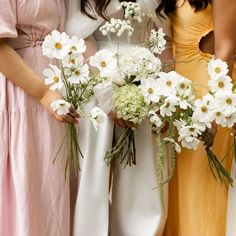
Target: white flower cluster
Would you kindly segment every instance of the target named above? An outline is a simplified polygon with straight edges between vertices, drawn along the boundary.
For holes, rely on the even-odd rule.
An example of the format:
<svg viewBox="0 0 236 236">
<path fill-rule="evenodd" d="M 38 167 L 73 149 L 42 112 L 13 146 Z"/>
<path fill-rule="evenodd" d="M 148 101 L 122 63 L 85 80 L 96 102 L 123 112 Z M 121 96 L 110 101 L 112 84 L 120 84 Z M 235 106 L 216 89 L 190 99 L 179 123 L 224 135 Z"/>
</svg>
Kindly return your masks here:
<svg viewBox="0 0 236 236">
<path fill-rule="evenodd" d="M 201 122 L 208 123 L 215 121 L 215 123 L 224 127 L 232 127 L 236 121 L 236 94 L 233 90 L 233 86 L 232 79 L 227 75 L 228 71 L 228 67 L 227 64 L 219 59 L 209 61 L 208 71 L 211 78 L 208 82 L 210 89 L 210 93 L 206 95 L 201 99 L 196 100 L 195 104 L 196 108 L 194 113 L 193 118 Z"/>
<path fill-rule="evenodd" d="M 156 77 L 161 70 L 162 65 L 160 59 L 156 57 L 147 49 L 143 47 L 136 47 L 132 48 L 129 48 L 120 54 L 119 59 L 119 72 L 122 78 L 126 80 L 126 82 L 139 81 L 140 81 L 149 77 Z"/>
<path fill-rule="evenodd" d="M 142 19 L 145 15 L 145 13 L 143 12 L 139 3 L 127 2 L 122 2 L 121 5 L 123 6 L 124 10 L 124 15 L 126 19 L 133 19 L 139 22 L 140 24 L 142 21 Z"/>
<path fill-rule="evenodd" d="M 105 23 L 104 25 L 100 27 L 100 30 L 105 37 L 106 35 L 107 37 L 108 33 L 113 33 L 117 35 L 117 37 L 121 37 L 121 36 L 126 30 L 128 33 L 128 35 L 132 35 L 132 34 L 134 30 L 131 25 L 129 20 L 123 20 L 111 18 L 111 20 L 110 21 Z"/>
<path fill-rule="evenodd" d="M 206 130 L 211 127 L 212 121 L 223 127 L 232 127 L 236 122 L 236 95 L 233 89 L 232 79 L 227 75 L 228 71 L 228 67 L 227 64 L 219 59 L 216 60 L 210 60 L 208 67 L 208 71 L 211 78 L 208 83 L 210 88 L 210 91 L 200 99 L 194 100 L 191 83 L 190 81 L 186 81 L 186 79 L 180 78 L 177 83 L 174 77 L 175 72 L 168 73 L 170 76 L 165 73 L 160 73 L 160 78 L 159 87 L 167 97 L 164 104 L 160 108 L 160 116 L 172 116 L 176 117 L 176 112 L 182 111 L 173 124 L 177 127 L 178 133 L 178 142 L 180 142 L 183 147 L 190 149 L 196 149 L 201 141 L 201 138 Z"/>
<path fill-rule="evenodd" d="M 165 35 L 162 28 L 161 28 L 157 30 L 157 31 L 153 29 L 151 32 L 150 36 L 147 42 L 150 48 L 151 52 L 153 52 L 155 54 L 161 54 L 165 49 L 166 42 L 165 37 Z"/>
<path fill-rule="evenodd" d="M 61 99 L 57 101 L 54 101 L 51 105 L 52 110 L 60 115 L 65 115 L 69 112 L 72 105 L 82 117 L 83 113 L 83 107 L 90 99 L 93 94 L 93 90 L 96 85 L 89 75 L 90 74 L 89 67 L 84 61 L 83 53 L 86 51 L 86 47 L 85 43 L 83 39 L 79 39 L 75 36 L 69 37 L 65 32 L 61 33 L 55 30 L 51 34 L 46 36 L 42 46 L 43 54 L 49 58 L 55 58 L 59 60 L 60 68 L 55 65 L 51 65 L 42 72 L 45 77 L 45 83 L 53 90 L 59 90 L 66 93 L 65 99 Z M 98 125 L 95 121 L 100 120 L 93 117 L 94 111 L 90 114 L 92 115 L 91 119 L 94 125 L 96 130 Z M 104 76 L 106 70 L 105 61 L 101 61 L 99 63 L 100 67 L 103 68 Z M 101 56 L 101 60 L 102 60 L 102 52 L 100 52 Z M 98 110 L 96 107 L 96 113 Z"/>
</svg>

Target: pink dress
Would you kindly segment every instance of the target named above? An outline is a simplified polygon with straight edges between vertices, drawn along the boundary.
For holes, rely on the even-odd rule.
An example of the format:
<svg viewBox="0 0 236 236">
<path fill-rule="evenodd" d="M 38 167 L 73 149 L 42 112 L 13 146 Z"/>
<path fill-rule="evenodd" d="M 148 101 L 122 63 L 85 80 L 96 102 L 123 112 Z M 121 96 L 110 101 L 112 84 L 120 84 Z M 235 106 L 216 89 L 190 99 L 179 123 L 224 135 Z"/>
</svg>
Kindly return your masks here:
<svg viewBox="0 0 236 236">
<path fill-rule="evenodd" d="M 0 73 L 0 236 L 69 236 L 69 183 L 65 181 L 63 176 L 64 170 L 63 156 L 59 156 L 57 161 L 54 165 L 52 164 L 53 154 L 58 147 L 65 131 L 64 125 L 53 119 L 43 108 L 37 100 L 29 96 L 20 88 L 15 86 Z M 65 13 L 64 0 L 0 0 L 0 38 L 7 38 L 6 40 L 32 69 L 40 75 L 49 62 L 42 54 L 41 46 L 43 38 L 54 29 L 61 29 L 64 23 Z M 26 35 L 21 35 L 23 31 Z"/>
</svg>

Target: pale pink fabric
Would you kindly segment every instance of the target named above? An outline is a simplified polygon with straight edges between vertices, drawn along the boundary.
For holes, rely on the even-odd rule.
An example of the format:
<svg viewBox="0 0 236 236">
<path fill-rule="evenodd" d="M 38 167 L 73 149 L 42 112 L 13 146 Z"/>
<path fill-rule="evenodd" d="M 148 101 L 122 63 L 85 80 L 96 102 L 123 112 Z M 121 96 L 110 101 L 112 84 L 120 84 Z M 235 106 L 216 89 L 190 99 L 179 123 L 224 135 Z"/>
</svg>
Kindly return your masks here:
<svg viewBox="0 0 236 236">
<path fill-rule="evenodd" d="M 28 95 L 21 89 L 15 86 L 0 73 L 0 236 L 69 236 L 69 183 L 65 182 L 63 177 L 64 169 L 63 156 L 59 156 L 56 164 L 52 164 L 53 153 L 56 152 L 65 131 L 65 127 L 50 116 L 42 107 L 38 101 Z M 61 29 L 64 22 L 65 12 L 63 0 L 0 0 L 0 38 L 5 38 L 33 70 L 40 75 L 49 62 L 47 59 L 42 56 L 41 45 L 43 38 L 54 29 Z M 16 28 L 26 33 L 26 35 L 17 35 Z"/>
</svg>

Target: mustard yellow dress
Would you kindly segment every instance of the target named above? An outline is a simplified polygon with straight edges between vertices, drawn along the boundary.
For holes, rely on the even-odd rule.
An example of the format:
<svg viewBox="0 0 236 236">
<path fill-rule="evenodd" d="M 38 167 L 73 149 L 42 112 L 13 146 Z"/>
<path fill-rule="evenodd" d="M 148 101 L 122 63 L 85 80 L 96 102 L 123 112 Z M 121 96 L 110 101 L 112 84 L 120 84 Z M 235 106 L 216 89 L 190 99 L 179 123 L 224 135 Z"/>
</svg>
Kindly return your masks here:
<svg viewBox="0 0 236 236">
<path fill-rule="evenodd" d="M 170 183 L 169 196 L 169 212 L 164 236 L 225 236 L 226 226 L 227 195 L 228 189 L 218 181 L 214 179 L 209 167 L 207 157 L 204 148 L 201 146 L 195 151 L 188 150 L 184 149 L 181 154 L 177 156 L 177 163 L 175 175 Z M 171 16 L 173 31 L 173 38 L 175 46 L 176 71 L 194 82 L 197 96 L 201 96 L 207 92 L 206 88 L 209 77 L 207 71 L 207 66 L 209 59 L 213 56 L 203 53 L 199 48 L 199 43 L 202 37 L 203 37 L 213 30 L 212 14 L 210 4 L 205 10 L 194 12 L 187 0 L 180 5 L 178 0 L 176 11 Z M 227 152 L 232 149 L 232 137 L 229 129 L 220 129 L 219 127 L 213 149 L 219 159 L 223 159 Z M 232 160 L 232 150 L 227 158 L 224 162 L 225 166 L 230 172 Z M 236 70 L 234 70 L 234 79 L 235 75 Z"/>
</svg>

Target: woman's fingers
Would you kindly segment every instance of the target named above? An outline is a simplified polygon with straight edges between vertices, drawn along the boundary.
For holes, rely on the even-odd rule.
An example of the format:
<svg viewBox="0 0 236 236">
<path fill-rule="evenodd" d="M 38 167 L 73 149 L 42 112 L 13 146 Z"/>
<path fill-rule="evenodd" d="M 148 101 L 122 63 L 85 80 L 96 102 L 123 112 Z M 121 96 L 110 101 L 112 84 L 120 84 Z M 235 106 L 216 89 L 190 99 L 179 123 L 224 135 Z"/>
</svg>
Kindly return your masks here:
<svg viewBox="0 0 236 236">
<path fill-rule="evenodd" d="M 70 115 L 75 118 L 79 118 L 80 117 L 78 113 L 77 112 L 74 107 L 71 107 L 70 110 Z"/>
<path fill-rule="evenodd" d="M 68 123 L 73 123 L 74 124 L 78 123 L 78 122 L 76 118 L 71 116 L 70 114 L 66 114 L 66 115 L 61 116 L 64 121 Z"/>
<path fill-rule="evenodd" d="M 124 121 L 126 125 L 126 127 L 128 127 L 132 129 L 132 128 L 136 128 L 136 125 L 133 123 L 129 121 Z"/>
</svg>

